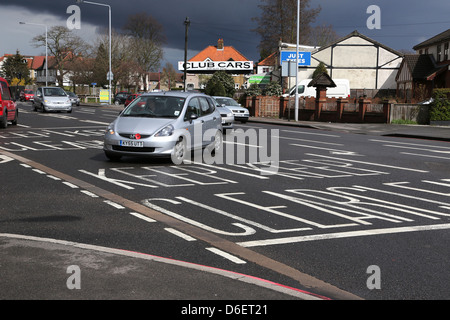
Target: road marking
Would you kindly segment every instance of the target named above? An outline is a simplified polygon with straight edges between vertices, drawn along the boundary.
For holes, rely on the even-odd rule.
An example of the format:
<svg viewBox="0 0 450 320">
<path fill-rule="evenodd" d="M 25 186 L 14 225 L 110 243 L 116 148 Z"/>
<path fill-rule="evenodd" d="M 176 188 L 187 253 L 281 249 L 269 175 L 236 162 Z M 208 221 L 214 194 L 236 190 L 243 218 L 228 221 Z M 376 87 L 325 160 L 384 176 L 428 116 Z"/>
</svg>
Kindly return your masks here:
<svg viewBox="0 0 450 320">
<path fill-rule="evenodd" d="M 417 172 L 423 173 L 427 173 L 430 171 L 414 169 L 402 167 L 395 166 L 368 162 L 356 160 L 345 159 L 327 156 L 314 154 L 307 154 L 305 155 L 314 156 L 328 158 L 338 160 L 353 162 L 370 165 L 375 166 L 385 167 L 390 168 L 402 170 Z"/>
<path fill-rule="evenodd" d="M 237 264 L 246 264 L 246 262 L 226 252 L 216 248 L 210 247 L 206 249 L 233 262 Z"/>
<path fill-rule="evenodd" d="M 81 192 L 93 198 L 98 198 L 98 194 L 97 196 L 96 194 L 86 190 L 81 190 Z"/>
<path fill-rule="evenodd" d="M 106 125 L 106 126 L 110 124 L 110 123 L 96 121 L 90 120 L 80 120 L 80 122 L 90 123 L 97 124 Z"/>
<path fill-rule="evenodd" d="M 151 223 L 157 222 L 157 221 L 141 214 L 134 212 L 130 212 L 130 214 L 138 218 Z"/>
<path fill-rule="evenodd" d="M 69 182 L 63 181 L 65 182 L 61 182 L 64 184 L 70 187 L 70 188 L 77 189 L 78 187 L 78 186 L 73 184 Z"/>
<path fill-rule="evenodd" d="M 104 200 L 104 204 L 105 203 L 109 205 L 118 209 L 125 209 L 125 207 L 119 204 L 109 200 Z"/>
<path fill-rule="evenodd" d="M 390 234 L 395 234 L 409 232 L 440 230 L 450 229 L 450 224 L 441 224 L 437 225 L 429 225 L 405 227 L 392 228 L 378 229 L 354 231 L 312 235 L 306 236 L 290 237 L 273 239 L 239 242 L 238 244 L 246 248 L 251 247 L 274 245 L 283 244 L 287 244 L 311 241 L 335 239 L 350 238 L 355 237 L 368 236 Z"/>
<path fill-rule="evenodd" d="M 164 230 L 168 231 L 168 232 L 173 234 L 187 241 L 196 241 L 196 239 L 190 236 L 175 229 L 171 228 L 164 228 Z"/>
</svg>

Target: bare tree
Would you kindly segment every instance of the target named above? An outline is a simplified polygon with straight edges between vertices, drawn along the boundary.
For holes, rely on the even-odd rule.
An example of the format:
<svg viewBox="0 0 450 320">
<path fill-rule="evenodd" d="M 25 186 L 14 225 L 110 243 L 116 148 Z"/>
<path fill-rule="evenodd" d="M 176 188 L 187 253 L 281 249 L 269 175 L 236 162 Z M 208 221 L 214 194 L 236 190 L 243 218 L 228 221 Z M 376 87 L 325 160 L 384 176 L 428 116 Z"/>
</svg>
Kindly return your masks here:
<svg viewBox="0 0 450 320">
<path fill-rule="evenodd" d="M 294 43 L 296 42 L 297 16 L 297 0 L 261 0 L 264 4 L 258 5 L 262 12 L 261 16 L 252 19 L 258 23 L 258 28 L 252 30 L 261 36 L 261 41 L 259 47 L 262 59 L 274 52 L 277 48 L 279 41 Z M 310 0 L 302 0 L 300 3 L 300 43 L 307 43 L 311 32 L 311 25 L 315 20 L 321 10 L 320 6 L 314 9 L 309 9 L 310 5 Z"/>
<path fill-rule="evenodd" d="M 140 68 L 139 74 L 144 85 L 144 90 L 147 91 L 146 77 L 148 73 L 159 68 L 163 57 L 163 50 L 162 46 L 166 41 L 162 25 L 153 17 L 144 13 L 139 13 L 134 15 L 129 16 L 124 28 L 125 32 L 131 37 L 130 49 L 133 53 L 134 58 Z"/>
<path fill-rule="evenodd" d="M 308 42 L 311 45 L 321 47 L 326 46 L 338 40 L 339 38 L 338 34 L 335 31 L 331 25 L 326 25 L 322 24 L 315 27 L 311 29 L 311 31 Z"/>
<path fill-rule="evenodd" d="M 171 63 L 166 63 L 166 65 L 163 69 L 162 74 L 162 78 L 161 80 L 166 83 L 169 90 L 173 87 L 175 87 L 176 83 L 177 73 L 174 67 Z"/>
<path fill-rule="evenodd" d="M 63 79 L 70 70 L 69 66 L 80 56 L 85 55 L 89 47 L 87 43 L 81 38 L 75 35 L 67 28 L 63 26 L 53 26 L 48 33 L 48 49 L 50 53 L 49 57 L 48 66 L 50 68 L 55 68 L 57 71 L 56 78 L 60 86 L 63 86 Z M 46 40 L 45 34 L 34 37 L 32 41 L 35 47 L 40 47 L 45 46 Z"/>
</svg>

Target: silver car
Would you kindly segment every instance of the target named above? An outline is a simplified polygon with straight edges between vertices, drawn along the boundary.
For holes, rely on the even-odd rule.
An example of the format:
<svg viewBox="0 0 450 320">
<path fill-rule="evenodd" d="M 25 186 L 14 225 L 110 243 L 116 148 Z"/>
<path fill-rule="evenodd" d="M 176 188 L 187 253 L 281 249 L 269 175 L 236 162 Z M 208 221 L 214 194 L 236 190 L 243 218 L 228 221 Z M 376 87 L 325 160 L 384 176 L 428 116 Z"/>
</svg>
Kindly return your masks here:
<svg viewBox="0 0 450 320">
<path fill-rule="evenodd" d="M 33 102 L 33 106 L 34 110 L 41 109 L 42 112 L 53 111 L 67 111 L 68 113 L 72 112 L 72 104 L 67 94 L 62 88 L 58 87 L 39 87 L 36 91 Z"/>
<path fill-rule="evenodd" d="M 233 129 L 234 125 L 234 116 L 231 110 L 228 108 L 219 104 L 214 98 L 213 100 L 217 108 L 220 113 L 222 122 L 222 127 L 225 134 L 226 130 Z"/>
<path fill-rule="evenodd" d="M 124 156 L 155 156 L 171 157 L 174 163 L 179 164 L 183 161 L 191 150 L 208 147 L 213 152 L 222 147 L 222 131 L 221 116 L 211 97 L 201 93 L 194 93 L 174 91 L 170 92 L 164 92 L 146 93 L 133 100 L 108 127 L 104 137 L 104 153 L 111 160 L 117 160 Z"/>
<path fill-rule="evenodd" d="M 214 98 L 219 104 L 220 105 L 227 108 L 231 110 L 234 116 L 235 121 L 239 121 L 243 123 L 247 122 L 249 118 L 249 110 L 243 107 L 233 99 L 229 97 L 215 96 L 214 97 Z"/>
</svg>

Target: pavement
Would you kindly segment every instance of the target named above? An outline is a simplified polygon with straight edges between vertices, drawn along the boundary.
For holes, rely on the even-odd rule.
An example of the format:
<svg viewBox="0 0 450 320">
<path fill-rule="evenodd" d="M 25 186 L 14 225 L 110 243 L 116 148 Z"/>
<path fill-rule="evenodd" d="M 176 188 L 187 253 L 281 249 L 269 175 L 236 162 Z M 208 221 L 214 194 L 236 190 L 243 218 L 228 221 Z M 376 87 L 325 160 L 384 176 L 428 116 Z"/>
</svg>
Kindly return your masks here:
<svg viewBox="0 0 450 320">
<path fill-rule="evenodd" d="M 237 301 L 242 300 L 319 300 L 328 298 L 251 276 L 210 267 L 146 254 L 59 240 L 0 233 L 0 299 L 5 300 L 174 300 L 180 301 L 203 300 Z M 313 128 L 320 130 L 387 136 L 397 136 L 450 141 L 450 127 L 438 126 L 353 123 L 331 123 L 307 121 L 289 121 L 281 119 L 261 118 L 250 117 L 249 122 Z M 123 108 L 114 106 L 101 106 L 107 108 Z"/>
</svg>

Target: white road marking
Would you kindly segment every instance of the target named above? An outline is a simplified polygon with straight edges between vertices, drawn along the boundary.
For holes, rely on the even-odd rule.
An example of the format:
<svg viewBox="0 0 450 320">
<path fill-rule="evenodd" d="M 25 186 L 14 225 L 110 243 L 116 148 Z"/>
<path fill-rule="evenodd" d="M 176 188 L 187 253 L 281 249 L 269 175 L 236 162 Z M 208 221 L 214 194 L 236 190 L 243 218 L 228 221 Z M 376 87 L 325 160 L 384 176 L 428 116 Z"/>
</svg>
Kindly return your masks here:
<svg viewBox="0 0 450 320">
<path fill-rule="evenodd" d="M 206 248 L 206 249 L 231 261 L 237 264 L 246 264 L 246 262 L 226 252 L 216 248 L 210 247 L 208 248 Z"/>
<path fill-rule="evenodd" d="M 441 230 L 450 229 L 450 224 L 441 224 L 437 225 L 429 225 L 405 227 L 392 228 L 378 229 L 366 230 L 343 232 L 324 234 L 320 234 L 305 236 L 290 237 L 264 240 L 249 241 L 236 243 L 244 247 L 253 247 L 262 246 L 283 244 L 322 240 L 337 239 L 366 236 L 390 234 L 395 234 L 409 232 Z"/>
<path fill-rule="evenodd" d="M 141 214 L 134 212 L 130 212 L 130 214 L 138 218 L 148 222 L 153 223 L 157 221 Z"/>
<path fill-rule="evenodd" d="M 190 236 L 175 229 L 171 228 L 165 228 L 163 229 L 187 241 L 196 241 L 196 239 Z"/>
</svg>

